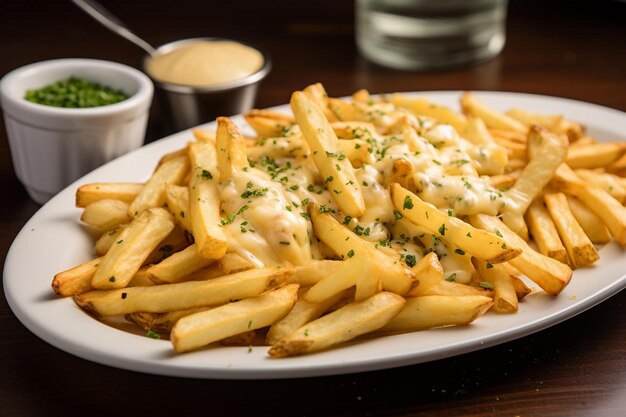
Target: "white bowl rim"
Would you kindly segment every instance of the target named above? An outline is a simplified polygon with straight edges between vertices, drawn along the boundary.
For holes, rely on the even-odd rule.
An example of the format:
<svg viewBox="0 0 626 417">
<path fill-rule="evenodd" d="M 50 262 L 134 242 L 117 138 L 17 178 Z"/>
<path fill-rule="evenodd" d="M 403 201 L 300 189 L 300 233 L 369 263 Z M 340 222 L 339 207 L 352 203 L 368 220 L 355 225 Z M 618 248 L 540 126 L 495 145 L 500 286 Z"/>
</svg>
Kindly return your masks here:
<svg viewBox="0 0 626 417">
<path fill-rule="evenodd" d="M 150 105 L 154 89 L 153 84 L 149 77 L 141 71 L 124 64 L 103 60 L 87 58 L 60 58 L 32 63 L 15 69 L 6 74 L 0 81 L 0 96 L 4 110 L 8 111 L 7 107 L 12 106 L 18 110 L 47 116 L 72 117 L 86 117 L 99 116 L 117 113 L 123 113 L 139 106 Z M 8 92 L 10 85 L 26 75 L 59 67 L 72 68 L 98 68 L 115 70 L 137 83 L 139 89 L 126 99 L 117 103 L 102 106 L 85 108 L 67 108 L 51 106 L 31 102 Z"/>
</svg>

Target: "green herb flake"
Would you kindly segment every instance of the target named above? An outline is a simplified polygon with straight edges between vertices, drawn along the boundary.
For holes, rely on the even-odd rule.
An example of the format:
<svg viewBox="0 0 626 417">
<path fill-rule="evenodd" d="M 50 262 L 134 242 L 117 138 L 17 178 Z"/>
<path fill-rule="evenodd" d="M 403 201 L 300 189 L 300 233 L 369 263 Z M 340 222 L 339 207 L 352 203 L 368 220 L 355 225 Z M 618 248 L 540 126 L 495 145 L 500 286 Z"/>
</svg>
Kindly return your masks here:
<svg viewBox="0 0 626 417">
<path fill-rule="evenodd" d="M 414 205 L 410 196 L 406 195 L 404 199 L 403 206 L 404 209 L 411 209 L 415 206 Z"/>
<path fill-rule="evenodd" d="M 399 211 L 395 210 L 393 211 L 395 220 L 399 220 L 403 218 L 402 212 L 401 214 Z"/>
<path fill-rule="evenodd" d="M 486 265 L 487 270 L 488 269 L 492 269 L 494 266 L 493 264 L 488 262 Z"/>
<path fill-rule="evenodd" d="M 352 258 L 355 254 L 355 252 L 352 248 L 347 254 L 348 258 Z"/>
<path fill-rule="evenodd" d="M 160 334 L 157 333 L 151 330 L 146 333 L 147 338 L 148 337 L 154 339 L 159 339 L 161 338 Z"/>
<path fill-rule="evenodd" d="M 202 169 L 201 176 L 204 179 L 212 179 L 213 177 L 211 173 L 207 170 L 206 169 Z"/>
<path fill-rule="evenodd" d="M 442 224 L 439 228 L 438 230 L 440 234 L 440 235 L 445 236 L 446 228 L 445 224 Z"/>
<path fill-rule="evenodd" d="M 455 253 L 461 255 L 465 255 L 465 253 L 462 249 L 458 248 L 454 250 Z"/>
<path fill-rule="evenodd" d="M 456 280 L 456 275 L 457 277 L 456 273 L 453 273 L 451 274 L 447 277 L 445 279 L 446 281 L 451 282 L 455 282 Z"/>
<path fill-rule="evenodd" d="M 415 256 L 411 254 L 407 254 L 404 259 L 407 266 L 411 267 L 411 268 L 415 266 L 417 261 Z"/>
<path fill-rule="evenodd" d="M 492 284 L 488 282 L 484 281 L 481 281 L 479 284 L 480 287 L 487 289 L 492 289 L 494 288 Z"/>
</svg>

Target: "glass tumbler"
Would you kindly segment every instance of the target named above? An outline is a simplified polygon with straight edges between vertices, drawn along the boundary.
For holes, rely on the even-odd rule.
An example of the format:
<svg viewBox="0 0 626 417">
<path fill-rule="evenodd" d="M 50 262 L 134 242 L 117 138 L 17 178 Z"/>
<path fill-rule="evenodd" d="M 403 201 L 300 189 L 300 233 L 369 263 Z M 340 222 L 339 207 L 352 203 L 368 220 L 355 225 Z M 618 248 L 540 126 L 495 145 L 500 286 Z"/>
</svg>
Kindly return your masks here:
<svg viewBox="0 0 626 417">
<path fill-rule="evenodd" d="M 504 48 L 507 0 L 356 0 L 356 39 L 360 52 L 369 60 L 378 64 L 396 69 L 413 70 L 443 69 L 483 61 L 495 56 Z"/>
</svg>

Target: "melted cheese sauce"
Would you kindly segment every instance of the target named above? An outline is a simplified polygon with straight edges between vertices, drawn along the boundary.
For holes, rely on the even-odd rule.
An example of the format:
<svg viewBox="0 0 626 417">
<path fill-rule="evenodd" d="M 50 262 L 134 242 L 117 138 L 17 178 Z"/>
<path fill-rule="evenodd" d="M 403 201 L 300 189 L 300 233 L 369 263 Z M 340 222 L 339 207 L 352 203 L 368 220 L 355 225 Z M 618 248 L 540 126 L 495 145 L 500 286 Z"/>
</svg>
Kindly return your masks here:
<svg viewBox="0 0 626 417">
<path fill-rule="evenodd" d="M 461 253 L 452 245 L 397 216 L 388 191 L 390 183 L 402 180 L 404 185 L 424 200 L 457 217 L 481 213 L 496 215 L 513 202 L 504 194 L 490 185 L 489 178 L 480 176 L 479 172 L 503 170 L 502 160 L 492 160 L 503 150 L 494 144 L 474 145 L 459 136 L 453 126 L 414 119 L 403 127 L 388 129 L 395 116 L 385 114 L 386 108 L 379 106 L 363 115 L 362 119 L 371 121 L 354 129 L 352 138 L 367 147 L 369 164 L 356 154 L 342 158 L 355 158 L 352 165 L 364 198 L 365 211 L 358 219 L 342 214 L 319 172 L 299 129 L 293 129 L 276 138 L 262 138 L 246 149 L 251 167 L 237 172 L 232 180 L 221 185 L 223 220 L 230 246 L 257 266 L 270 265 L 303 265 L 314 259 L 325 259 L 335 254 L 315 238 L 307 212 L 308 204 L 314 202 L 363 239 L 371 241 L 374 246 L 407 263 L 416 262 L 429 252 L 437 252 L 445 272 L 444 279 L 468 284 L 474 272 L 470 256 Z M 387 130 L 374 126 L 387 124 Z M 404 177 L 398 177 L 404 168 Z"/>
<path fill-rule="evenodd" d="M 199 40 L 182 46 L 168 53 L 158 55 L 148 60 L 146 65 L 146 69 L 150 76 L 157 80 L 167 83 L 194 86 L 207 86 L 220 84 L 246 77 L 258 71 L 264 64 L 263 55 L 257 50 L 242 44 L 230 41 L 207 41 Z"/>
</svg>

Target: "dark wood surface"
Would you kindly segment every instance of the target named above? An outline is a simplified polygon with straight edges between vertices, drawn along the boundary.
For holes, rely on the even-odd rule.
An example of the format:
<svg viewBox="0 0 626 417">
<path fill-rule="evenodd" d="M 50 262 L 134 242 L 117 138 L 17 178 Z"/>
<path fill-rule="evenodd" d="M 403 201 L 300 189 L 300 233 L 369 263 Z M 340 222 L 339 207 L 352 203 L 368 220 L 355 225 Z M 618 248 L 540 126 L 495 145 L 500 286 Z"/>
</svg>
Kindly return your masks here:
<svg viewBox="0 0 626 417">
<path fill-rule="evenodd" d="M 350 415 L 457 416 L 622 416 L 626 409 L 626 295 L 624 291 L 592 309 L 557 326 L 513 342 L 453 358 L 397 369 L 351 375 L 280 381 L 221 381 L 160 377 L 116 369 L 85 361 L 48 345 L 29 332 L 12 314 L 2 296 L 0 302 L 0 415 L 10 416 L 142 414 L 190 415 L 194 409 L 208 415 L 346 416 Z M 154 45 L 185 37 L 214 35 L 243 39 L 268 50 L 274 61 L 274 69 L 260 89 L 257 106 L 269 106 L 287 102 L 291 91 L 321 80 L 332 95 L 341 96 L 363 87 L 375 92 L 410 90 L 467 89 L 531 92 L 572 98 L 626 110 L 626 4 L 607 1 L 511 1 L 507 47 L 495 60 L 472 67 L 436 73 L 395 72 L 369 63 L 358 55 L 353 40 L 353 2 L 229 1 L 222 3 L 190 0 L 143 2 L 101 1 Z M 138 65 L 142 53 L 83 16 L 67 2 L 4 2 L 0 14 L 0 75 L 16 67 L 36 61 L 61 57 L 91 57 Z M 14 236 L 39 207 L 30 200 L 14 175 L 4 129 L 0 121 L 0 258 L 3 262 Z M 147 140 L 153 140 L 163 135 L 158 109 L 153 107 Z"/>
</svg>

